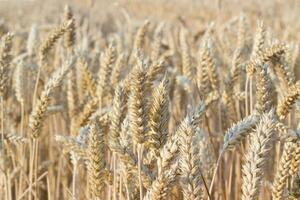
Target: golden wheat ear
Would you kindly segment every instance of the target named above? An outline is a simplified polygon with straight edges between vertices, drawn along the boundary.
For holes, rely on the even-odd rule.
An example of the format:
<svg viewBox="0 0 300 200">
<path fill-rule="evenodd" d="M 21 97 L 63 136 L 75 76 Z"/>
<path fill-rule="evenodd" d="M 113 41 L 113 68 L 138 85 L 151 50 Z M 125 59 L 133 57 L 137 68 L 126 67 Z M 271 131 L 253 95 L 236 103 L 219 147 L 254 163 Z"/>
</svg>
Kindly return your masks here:
<svg viewBox="0 0 300 200">
<path fill-rule="evenodd" d="M 278 164 L 278 166 L 274 179 L 272 187 L 272 199 L 277 200 L 283 199 L 284 191 L 287 181 L 289 177 L 289 171 L 291 166 L 292 160 L 292 153 L 295 147 L 292 142 L 286 141 L 283 148 L 283 152 L 281 156 L 280 161 Z"/>
<path fill-rule="evenodd" d="M 63 22 L 59 27 L 58 27 L 54 30 L 48 36 L 42 43 L 40 47 L 39 54 L 40 58 L 40 62 L 43 63 L 45 60 L 47 55 L 54 45 L 64 34 L 65 33 L 70 30 L 70 29 L 73 25 L 73 19 Z"/>
<path fill-rule="evenodd" d="M 278 117 L 282 120 L 287 116 L 291 109 L 294 104 L 299 97 L 300 93 L 300 82 L 297 82 L 296 84 L 292 86 L 288 89 L 287 94 L 282 101 L 278 104 L 277 109 L 277 113 Z"/>
<path fill-rule="evenodd" d="M 266 66 L 262 66 L 257 70 L 256 77 L 256 89 L 257 87 L 256 96 L 256 108 L 259 113 L 264 113 L 270 111 L 271 107 L 273 107 L 273 98 L 272 100 L 273 94 L 273 87 L 271 79 L 268 73 L 267 68 Z"/>
<path fill-rule="evenodd" d="M 146 126 L 147 122 L 146 117 L 146 112 L 147 107 L 146 98 L 146 83 L 147 79 L 146 74 L 143 63 L 140 63 L 134 67 L 132 74 L 132 77 L 130 85 L 130 92 L 128 102 L 128 113 L 130 121 L 130 130 L 132 134 L 132 138 L 135 144 L 141 144 L 145 142 Z"/>
<path fill-rule="evenodd" d="M 43 90 L 37 103 L 34 107 L 30 115 L 29 120 L 29 127 L 30 127 L 32 131 L 31 136 L 33 138 L 37 138 L 40 136 L 43 123 L 47 113 L 47 109 L 49 105 L 51 96 L 53 95 L 54 89 L 61 85 L 62 81 L 66 75 L 70 70 L 74 64 L 76 59 L 74 56 L 65 62 L 64 65 L 60 68 L 55 71 L 52 76 L 46 84 Z"/>
<path fill-rule="evenodd" d="M 91 196 L 94 197 L 101 197 L 103 194 L 105 183 L 105 175 L 104 177 L 105 171 L 105 152 L 104 135 L 103 131 L 97 122 L 97 120 L 94 120 L 90 123 L 89 128 L 89 137 L 88 152 L 89 158 L 88 165 L 89 187 Z"/>
<path fill-rule="evenodd" d="M 122 149 L 120 142 L 120 135 L 123 119 L 124 121 L 125 111 L 125 95 L 124 90 L 121 85 L 117 85 L 115 92 L 113 101 L 112 110 L 110 113 L 111 124 L 110 125 L 109 139 L 108 143 L 110 148 L 112 152 L 121 152 L 120 149 Z"/>
<path fill-rule="evenodd" d="M 111 86 L 112 85 L 108 84 L 110 79 L 113 67 L 116 57 L 116 50 L 114 45 L 112 44 L 109 45 L 109 46 L 101 56 L 101 61 L 100 68 L 98 74 L 98 81 L 96 93 L 97 93 L 97 97 L 99 100 L 99 105 L 102 106 L 101 104 L 105 102 L 102 101 L 104 100 L 103 98 L 107 96 L 112 95 L 110 90 Z M 107 100 L 110 101 L 110 99 Z"/>
</svg>

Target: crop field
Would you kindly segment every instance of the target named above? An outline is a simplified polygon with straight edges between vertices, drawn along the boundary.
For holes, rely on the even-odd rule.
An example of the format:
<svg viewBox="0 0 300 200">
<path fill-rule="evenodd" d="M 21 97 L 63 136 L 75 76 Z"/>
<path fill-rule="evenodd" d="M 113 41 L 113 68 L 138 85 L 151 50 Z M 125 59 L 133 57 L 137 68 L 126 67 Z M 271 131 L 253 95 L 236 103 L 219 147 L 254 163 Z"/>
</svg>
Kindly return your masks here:
<svg viewBox="0 0 300 200">
<path fill-rule="evenodd" d="M 295 0 L 129 0 L 72 0 L 0 0 L 0 200 L 300 200 L 300 0 Z"/>
</svg>

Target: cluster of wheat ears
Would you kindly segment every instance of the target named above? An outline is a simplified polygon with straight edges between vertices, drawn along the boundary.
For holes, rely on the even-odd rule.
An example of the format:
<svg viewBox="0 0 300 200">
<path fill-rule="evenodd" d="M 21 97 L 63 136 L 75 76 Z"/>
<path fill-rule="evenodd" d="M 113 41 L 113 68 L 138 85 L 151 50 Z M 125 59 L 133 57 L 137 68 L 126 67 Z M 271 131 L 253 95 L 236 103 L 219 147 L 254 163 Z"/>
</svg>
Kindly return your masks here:
<svg viewBox="0 0 300 200">
<path fill-rule="evenodd" d="M 240 199 L 245 200 L 268 199 L 300 199 L 300 132 L 296 129 L 300 119 L 300 82 L 296 81 L 295 73 L 298 63 L 299 47 L 293 43 L 283 42 L 273 36 L 262 21 L 258 21 L 255 30 L 251 31 L 245 15 L 236 17 L 219 27 L 211 22 L 196 38 L 191 36 L 183 20 L 178 25 L 145 21 L 129 31 L 118 31 L 113 34 L 96 36 L 90 33 L 88 24 L 78 22 L 70 7 L 66 6 L 61 24 L 44 35 L 38 27 L 34 26 L 23 36 L 17 35 L 1 26 L 0 63 L 0 170 L 0 199 L 6 200 L 37 199 L 161 200 Z M 234 36 L 222 37 L 234 29 Z"/>
</svg>

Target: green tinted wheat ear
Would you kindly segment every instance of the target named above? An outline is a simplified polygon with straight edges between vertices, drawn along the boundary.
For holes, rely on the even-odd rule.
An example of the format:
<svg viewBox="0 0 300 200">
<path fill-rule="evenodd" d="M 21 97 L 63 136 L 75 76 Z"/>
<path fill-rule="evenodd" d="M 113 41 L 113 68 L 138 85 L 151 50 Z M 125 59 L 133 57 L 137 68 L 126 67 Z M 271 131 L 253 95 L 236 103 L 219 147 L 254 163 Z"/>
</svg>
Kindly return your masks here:
<svg viewBox="0 0 300 200">
<path fill-rule="evenodd" d="M 166 76 L 161 82 L 154 90 L 152 97 L 153 99 L 149 109 L 149 129 L 148 138 L 149 144 L 152 149 L 158 153 L 158 151 L 165 143 L 167 139 L 168 133 L 168 125 L 170 114 L 169 112 L 168 81 Z"/>
<path fill-rule="evenodd" d="M 33 138 L 38 138 L 41 133 L 41 131 L 43 124 L 44 119 L 46 116 L 46 112 L 50 102 L 50 98 L 53 93 L 53 90 L 60 85 L 63 79 L 69 71 L 73 65 L 75 61 L 75 58 L 71 58 L 61 67 L 63 68 L 58 69 L 54 72 L 52 76 L 46 84 L 37 103 L 33 109 L 30 115 L 29 120 L 29 127 L 30 127 L 32 131 L 31 136 Z"/>
<path fill-rule="evenodd" d="M 257 122 L 258 122 L 259 118 L 257 115 L 251 115 L 247 117 L 233 125 L 227 130 L 225 134 L 224 139 L 223 149 L 225 150 L 229 149 L 234 148 L 236 144 L 237 144 L 242 140 L 248 135 L 250 130 L 254 127 Z"/>
<path fill-rule="evenodd" d="M 9 67 L 11 59 L 11 52 L 13 35 L 9 33 L 8 33 L 1 38 L 0 57 L 0 95 L 2 98 L 4 97 L 8 82 L 9 78 Z"/>
<path fill-rule="evenodd" d="M 280 159 L 279 165 L 277 169 L 276 175 L 275 175 L 273 184 L 272 189 L 272 199 L 276 200 L 280 200 L 283 199 L 284 191 L 287 181 L 289 177 L 289 172 L 291 165 L 292 161 L 292 157 L 294 148 L 294 146 L 292 142 L 287 141 L 284 145 L 283 152 Z"/>
<path fill-rule="evenodd" d="M 262 181 L 264 172 L 264 168 L 265 164 L 268 159 L 268 153 L 270 149 L 270 143 L 274 133 L 275 125 L 275 117 L 273 109 L 270 113 L 263 114 L 260 121 L 257 126 L 255 132 L 251 134 L 250 145 L 248 151 L 245 156 L 245 162 L 243 165 L 243 173 L 242 196 L 242 200 L 254 200 L 258 199 L 260 188 Z"/>
<path fill-rule="evenodd" d="M 72 49 L 74 47 L 76 36 L 75 21 L 73 15 L 73 13 L 70 7 L 71 6 L 66 5 L 64 9 L 64 19 L 65 21 L 72 20 L 68 30 L 66 33 L 65 40 L 65 46 L 70 49 Z"/>
<path fill-rule="evenodd" d="M 95 197 L 101 197 L 101 195 L 104 190 L 105 182 L 104 183 L 105 178 L 104 173 L 105 175 L 105 151 L 104 136 L 103 131 L 99 126 L 96 121 L 92 121 L 90 126 L 88 150 L 89 159 L 88 168 L 88 178 L 90 191 L 92 196 Z"/>
</svg>

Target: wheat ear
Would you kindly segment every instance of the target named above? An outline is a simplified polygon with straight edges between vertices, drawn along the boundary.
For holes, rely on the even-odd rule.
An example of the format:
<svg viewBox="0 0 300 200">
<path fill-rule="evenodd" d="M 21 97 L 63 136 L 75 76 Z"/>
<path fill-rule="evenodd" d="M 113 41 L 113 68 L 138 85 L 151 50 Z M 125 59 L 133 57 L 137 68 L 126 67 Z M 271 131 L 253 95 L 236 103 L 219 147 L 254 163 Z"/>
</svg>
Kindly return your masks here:
<svg viewBox="0 0 300 200">
<path fill-rule="evenodd" d="M 44 62 L 48 53 L 53 47 L 56 42 L 68 31 L 73 24 L 74 23 L 73 20 L 69 20 L 64 22 L 63 22 L 61 26 L 57 28 L 52 32 L 51 32 L 48 36 L 42 43 L 40 47 L 39 54 L 40 57 L 39 57 L 41 64 Z"/>
<path fill-rule="evenodd" d="M 135 144 L 143 144 L 145 140 L 146 126 L 147 122 L 146 117 L 146 100 L 145 96 L 146 86 L 146 80 L 147 82 L 146 73 L 144 67 L 142 63 L 140 63 L 133 69 L 131 82 L 130 87 L 131 93 L 130 91 L 128 102 L 128 111 L 130 122 L 130 132 L 131 130 L 133 140 Z"/>
<path fill-rule="evenodd" d="M 89 140 L 88 149 L 89 159 L 88 168 L 89 188 L 91 192 L 91 195 L 95 197 L 100 197 L 103 191 L 105 184 L 104 180 L 105 178 L 104 174 L 105 164 L 105 151 L 103 130 L 101 130 L 101 127 L 97 124 L 96 120 L 91 122 L 91 124 L 89 128 Z"/>
<path fill-rule="evenodd" d="M 30 127 L 32 131 L 31 136 L 33 138 L 38 138 L 41 132 L 41 130 L 43 125 L 44 117 L 45 119 L 47 109 L 50 102 L 50 98 L 52 94 L 54 89 L 60 85 L 63 79 L 69 71 L 73 65 L 75 61 L 74 57 L 70 59 L 61 67 L 63 68 L 58 69 L 54 72 L 52 76 L 46 84 L 44 90 L 43 90 L 39 99 L 32 111 L 29 118 L 29 127 Z"/>
<path fill-rule="evenodd" d="M 180 45 L 181 49 L 182 65 L 182 74 L 186 76 L 189 80 L 193 80 L 193 73 L 191 60 L 190 49 L 189 45 L 187 41 L 187 30 L 183 28 L 181 28 L 180 35 Z"/>
<path fill-rule="evenodd" d="M 110 114 L 110 118 L 111 120 L 109 138 L 109 144 L 108 142 L 110 149 L 114 152 L 119 152 L 117 151 L 121 148 L 120 139 L 120 135 L 123 117 L 124 117 L 125 105 L 125 97 L 124 90 L 121 85 L 118 85 L 115 90 L 115 92 L 113 101 L 112 110 Z"/>
<path fill-rule="evenodd" d="M 76 37 L 76 32 L 75 21 L 74 19 L 72 10 L 70 6 L 68 5 L 66 5 L 64 9 L 64 19 L 65 21 L 72 20 L 70 25 L 66 33 L 65 40 L 65 46 L 70 49 L 72 50 L 74 48 Z"/>
<path fill-rule="evenodd" d="M 272 189 L 272 199 L 276 200 L 280 200 L 283 198 L 284 190 L 287 181 L 289 176 L 289 171 L 291 166 L 292 160 L 292 153 L 294 149 L 294 146 L 292 142 L 288 141 L 284 144 L 283 151 L 283 153 L 282 153 L 278 168 L 275 175 L 273 184 Z"/>
<path fill-rule="evenodd" d="M 155 31 L 152 48 L 151 55 L 151 61 L 153 62 L 157 62 L 155 61 L 159 60 L 161 53 L 162 40 L 163 32 L 164 23 L 162 23 L 164 22 L 160 23 L 157 27 Z"/>
<path fill-rule="evenodd" d="M 105 53 L 101 55 L 101 63 L 100 68 L 98 74 L 97 94 L 97 95 L 99 99 L 100 107 L 104 97 L 109 95 L 111 91 L 110 90 L 110 84 L 108 84 L 112 72 L 113 66 L 114 61 L 115 63 L 116 55 L 116 50 L 113 44 L 110 44 L 108 48 L 106 49 Z"/>
<path fill-rule="evenodd" d="M 264 167 L 267 160 L 268 153 L 270 150 L 270 143 L 273 137 L 275 126 L 275 120 L 274 109 L 269 113 L 263 114 L 253 134 L 251 134 L 250 145 L 248 151 L 245 156 L 245 162 L 243 165 L 243 173 L 242 196 L 242 200 L 254 200 L 258 199 L 260 187 L 262 180 L 264 172 Z"/>
<path fill-rule="evenodd" d="M 0 55 L 0 95 L 2 98 L 4 97 L 8 82 L 9 78 L 9 67 L 11 59 L 11 52 L 13 35 L 11 33 L 7 33 L 6 35 L 1 38 Z"/>
<path fill-rule="evenodd" d="M 290 111 L 290 110 L 296 101 L 299 97 L 300 93 L 300 82 L 297 82 L 296 84 L 290 87 L 288 91 L 286 97 L 285 95 L 284 100 L 279 103 L 278 104 L 277 109 L 277 113 L 278 117 L 282 120 L 283 119 L 287 116 Z"/>
<path fill-rule="evenodd" d="M 289 173 L 292 177 L 296 175 L 299 169 L 300 165 L 300 143 L 298 142 L 297 141 L 294 145 L 294 150 L 293 152 L 291 165 Z"/>
<path fill-rule="evenodd" d="M 148 30 L 149 24 L 150 26 L 150 23 L 147 19 L 141 27 L 140 26 L 136 33 L 135 38 L 133 49 L 133 51 L 134 55 L 138 50 L 143 48 L 145 43 L 145 37 Z"/>
<path fill-rule="evenodd" d="M 246 65 L 247 72 L 250 72 L 250 74 L 254 74 L 256 72 L 256 68 L 262 66 L 266 63 L 270 61 L 273 62 L 278 62 L 278 59 L 285 53 L 286 49 L 286 48 L 284 45 L 280 44 L 276 44 L 272 46 L 268 48 L 267 48 L 262 52 L 258 55 L 252 58 Z"/>
<path fill-rule="evenodd" d="M 210 49 L 208 49 L 207 44 L 208 43 L 204 43 L 200 50 L 200 58 L 197 69 L 197 78 L 198 76 L 197 82 L 198 88 L 201 94 L 202 99 L 203 98 L 209 93 L 210 89 L 210 81 L 208 71 L 208 66 L 212 66 L 212 62 L 210 53 Z"/>
<path fill-rule="evenodd" d="M 148 138 L 147 140 L 149 144 L 151 149 L 153 149 L 158 155 L 159 150 L 165 143 L 167 139 L 168 129 L 168 124 L 170 115 L 169 111 L 168 82 L 167 77 L 165 77 L 158 86 L 158 87 L 155 88 L 152 96 L 153 100 L 150 106 L 149 113 L 149 129 Z"/>
<path fill-rule="evenodd" d="M 164 200 L 168 199 L 168 194 L 172 187 L 172 183 L 174 183 L 176 179 L 178 164 L 178 163 L 173 164 L 168 170 L 164 171 L 162 172 L 164 173 L 159 174 L 152 184 L 151 187 L 145 195 L 146 196 L 142 199 L 145 200 L 154 200 L 152 199 L 159 200 Z"/>
<path fill-rule="evenodd" d="M 263 21 L 258 21 L 257 24 L 257 28 L 254 40 L 253 48 L 251 56 L 251 58 L 253 58 L 258 55 L 262 53 L 264 49 L 266 33 L 265 27 Z"/>
<path fill-rule="evenodd" d="M 233 125 L 226 131 L 224 138 L 223 150 L 231 149 L 235 147 L 236 144 L 246 137 L 249 132 L 255 125 L 258 121 L 259 119 L 257 115 L 251 115 L 247 117 Z"/>
<path fill-rule="evenodd" d="M 125 55 L 121 53 L 121 54 L 118 55 L 117 59 L 113 68 L 112 71 L 110 79 L 112 86 L 114 87 L 118 84 L 121 79 L 121 71 L 124 66 L 125 62 L 126 58 L 125 60 Z"/>
<path fill-rule="evenodd" d="M 96 92 L 97 85 L 95 80 L 92 74 L 88 68 L 88 63 L 85 58 L 81 57 L 80 59 L 79 57 L 79 67 L 81 78 L 80 84 L 80 88 L 82 92 L 86 90 L 92 95 L 94 95 Z"/>
<path fill-rule="evenodd" d="M 261 113 L 267 112 L 271 109 L 273 102 L 272 98 L 273 90 L 271 79 L 267 71 L 267 67 L 265 66 L 263 66 L 257 70 L 257 74 L 256 86 L 257 90 L 256 95 L 256 108 L 260 114 Z"/>
<path fill-rule="evenodd" d="M 199 150 L 194 140 L 195 133 L 195 129 L 191 125 L 191 121 L 186 117 L 184 124 L 180 128 L 179 134 L 180 148 L 180 165 L 179 165 L 181 173 L 181 179 L 180 181 L 183 192 L 184 200 L 198 200 L 202 199 L 202 189 L 201 187 L 202 183 L 201 172 L 199 164 L 200 164 L 199 155 Z"/>
</svg>

